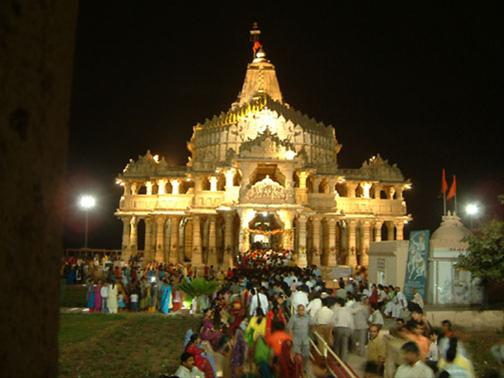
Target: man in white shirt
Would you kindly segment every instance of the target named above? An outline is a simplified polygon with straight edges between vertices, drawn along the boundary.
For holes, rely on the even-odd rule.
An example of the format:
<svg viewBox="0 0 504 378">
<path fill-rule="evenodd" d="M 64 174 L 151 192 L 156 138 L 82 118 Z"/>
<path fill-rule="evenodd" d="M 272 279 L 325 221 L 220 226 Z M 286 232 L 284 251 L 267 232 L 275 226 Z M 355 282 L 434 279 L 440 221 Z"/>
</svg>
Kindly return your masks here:
<svg viewBox="0 0 504 378">
<path fill-rule="evenodd" d="M 309 302 L 308 298 L 308 294 L 300 287 L 293 292 L 291 296 L 291 304 L 294 309 L 297 309 L 299 305 L 303 305 L 306 308 L 308 306 Z"/>
<path fill-rule="evenodd" d="M 191 353 L 185 352 L 180 356 L 181 364 L 177 370 L 174 375 L 179 378 L 204 378 L 204 373 L 200 371 L 197 367 L 194 366 L 194 357 Z"/>
<path fill-rule="evenodd" d="M 400 366 L 396 371 L 395 378 L 434 378 L 434 374 L 432 370 L 424 363 L 420 359 L 420 353 L 419 348 L 415 342 L 407 342 L 401 347 L 401 351 L 404 353 L 404 357 L 405 363 Z"/>
<path fill-rule="evenodd" d="M 322 301 L 319 294 L 316 294 L 316 295 L 309 303 L 306 309 L 307 312 L 312 320 L 313 321 L 314 321 L 316 312 L 322 307 Z"/>
<path fill-rule="evenodd" d="M 261 288 L 257 288 L 254 292 L 252 296 L 250 304 L 249 313 L 250 316 L 254 316 L 256 312 L 256 310 L 259 306 L 259 302 L 264 315 L 268 312 L 269 305 L 267 296 L 260 291 L 264 290 Z"/>
<path fill-rule="evenodd" d="M 352 335 L 354 327 L 354 323 L 351 308 L 347 307 L 344 307 L 344 301 L 338 298 L 338 302 L 333 306 L 334 318 L 333 323 L 334 321 L 334 351 L 343 361 L 347 362 L 348 353 L 348 349 L 349 341 Z"/>
<path fill-rule="evenodd" d="M 403 310 L 407 309 L 407 300 L 404 294 L 401 290 L 400 287 L 395 287 L 396 295 L 394 299 L 394 304 L 392 310 L 392 317 L 396 319 L 398 318 L 402 318 L 402 314 Z"/>
<path fill-rule="evenodd" d="M 104 284 L 103 284 L 100 290 L 100 294 L 102 299 L 102 312 L 104 313 L 108 313 L 108 300 L 109 288 L 107 283 L 106 283 Z"/>
</svg>

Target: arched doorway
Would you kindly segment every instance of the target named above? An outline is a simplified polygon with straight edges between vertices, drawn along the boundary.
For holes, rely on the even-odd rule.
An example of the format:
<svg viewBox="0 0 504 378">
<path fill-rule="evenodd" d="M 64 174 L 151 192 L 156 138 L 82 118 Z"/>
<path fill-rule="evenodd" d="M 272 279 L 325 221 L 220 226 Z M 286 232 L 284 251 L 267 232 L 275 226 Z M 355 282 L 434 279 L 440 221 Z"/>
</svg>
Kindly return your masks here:
<svg viewBox="0 0 504 378">
<path fill-rule="evenodd" d="M 283 224 L 275 213 L 268 212 L 258 212 L 255 216 L 249 223 L 249 235 L 251 248 L 257 250 L 282 250 L 282 240 L 284 229 Z"/>
</svg>

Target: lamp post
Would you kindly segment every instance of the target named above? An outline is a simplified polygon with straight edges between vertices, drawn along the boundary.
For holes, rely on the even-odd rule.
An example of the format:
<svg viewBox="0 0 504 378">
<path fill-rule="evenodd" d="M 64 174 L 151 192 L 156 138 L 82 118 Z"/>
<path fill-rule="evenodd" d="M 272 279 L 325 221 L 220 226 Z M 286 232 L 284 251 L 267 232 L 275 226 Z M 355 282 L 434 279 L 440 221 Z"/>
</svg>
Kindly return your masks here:
<svg viewBox="0 0 504 378">
<path fill-rule="evenodd" d="M 90 210 L 95 207 L 96 203 L 96 199 L 93 196 L 89 195 L 82 195 L 79 199 L 79 204 L 80 208 L 84 211 L 85 217 L 85 229 L 84 248 L 87 249 L 88 247 L 88 218 L 89 210 Z"/>
<path fill-rule="evenodd" d="M 473 222 L 474 218 L 476 218 L 480 212 L 480 208 L 479 208 L 478 204 L 474 203 L 470 203 L 465 206 L 465 211 L 468 216 L 469 216 L 470 220 L 470 227 L 472 231 L 473 229 Z"/>
</svg>

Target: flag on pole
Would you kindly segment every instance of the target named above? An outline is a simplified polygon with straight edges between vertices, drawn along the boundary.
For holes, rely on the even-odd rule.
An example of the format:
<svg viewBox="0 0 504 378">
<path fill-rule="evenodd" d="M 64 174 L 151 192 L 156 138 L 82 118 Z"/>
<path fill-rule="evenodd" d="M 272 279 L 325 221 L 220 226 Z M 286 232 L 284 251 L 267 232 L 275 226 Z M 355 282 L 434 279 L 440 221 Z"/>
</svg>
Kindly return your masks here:
<svg viewBox="0 0 504 378">
<path fill-rule="evenodd" d="M 262 45 L 259 40 L 255 40 L 257 41 L 254 41 L 253 48 L 252 47 L 254 55 L 256 54 L 257 50 L 259 50 L 262 46 Z"/>
<path fill-rule="evenodd" d="M 442 172 L 442 178 L 441 189 L 441 193 L 446 194 L 446 193 L 448 189 L 448 183 L 447 183 L 445 170 L 443 167 Z"/>
<path fill-rule="evenodd" d="M 446 200 L 450 200 L 455 197 L 456 197 L 456 177 L 454 174 L 452 184 L 446 198 L 448 199 Z"/>
</svg>

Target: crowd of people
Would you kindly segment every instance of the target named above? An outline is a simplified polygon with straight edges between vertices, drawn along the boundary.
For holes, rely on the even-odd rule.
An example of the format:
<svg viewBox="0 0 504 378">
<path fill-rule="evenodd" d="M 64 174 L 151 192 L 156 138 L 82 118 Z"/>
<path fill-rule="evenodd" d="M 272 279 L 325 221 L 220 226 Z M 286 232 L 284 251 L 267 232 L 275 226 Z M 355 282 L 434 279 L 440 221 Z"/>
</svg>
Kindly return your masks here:
<svg viewBox="0 0 504 378">
<path fill-rule="evenodd" d="M 242 255 L 236 268 L 221 272 L 207 266 L 199 274 L 210 280 L 215 279 L 221 282 L 218 290 L 209 298 L 208 307 L 204 309 L 201 327 L 187 332 L 184 342 L 184 351 L 180 357 L 181 365 L 174 375 L 180 378 L 193 377 L 211 378 L 218 376 L 238 378 L 250 373 L 260 377 L 330 377 L 328 366 L 309 363 L 311 337 L 315 331 L 345 364 L 351 351 L 366 358 L 365 373 L 367 378 L 386 377 L 395 378 L 420 377 L 475 377 L 470 359 L 448 320 L 435 329 L 426 319 L 421 296 L 416 292 L 409 302 L 399 287 L 369 284 L 364 270 L 353 276 L 325 283 L 318 267 L 312 266 L 302 269 L 294 265 L 291 251 L 251 251 Z M 86 261 L 85 266 L 111 266 L 103 272 L 104 281 L 90 282 L 88 293 L 88 310 L 114 313 L 118 310 L 175 312 L 180 309 L 184 294 L 177 289 L 179 283 L 193 279 L 196 275 L 189 265 L 143 264 L 139 261 L 132 261 L 124 267 L 104 261 Z M 79 263 L 74 261 L 66 264 L 76 267 Z"/>
</svg>

